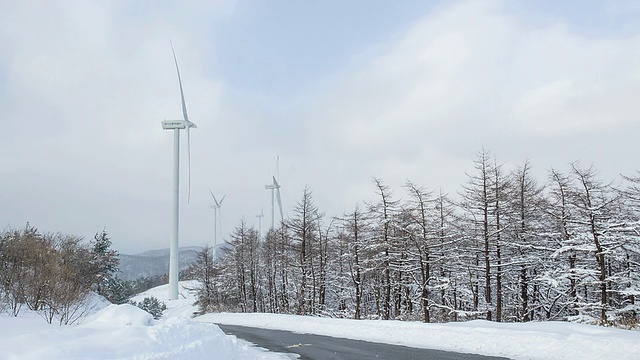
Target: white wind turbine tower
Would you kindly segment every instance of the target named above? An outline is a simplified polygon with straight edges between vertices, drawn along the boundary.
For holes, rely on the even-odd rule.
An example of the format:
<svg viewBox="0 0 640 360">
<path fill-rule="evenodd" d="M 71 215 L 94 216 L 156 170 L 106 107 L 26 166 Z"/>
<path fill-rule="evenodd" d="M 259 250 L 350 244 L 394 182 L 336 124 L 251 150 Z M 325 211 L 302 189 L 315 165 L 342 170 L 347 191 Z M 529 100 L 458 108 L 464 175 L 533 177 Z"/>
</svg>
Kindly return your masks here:
<svg viewBox="0 0 640 360">
<path fill-rule="evenodd" d="M 283 219 L 283 214 L 281 201 L 280 190 L 280 185 L 277 180 L 275 176 L 272 176 L 272 184 L 266 184 L 264 189 L 271 190 L 271 229 L 275 229 L 275 203 L 276 197 L 278 203 L 281 222 Z M 279 169 L 279 158 L 278 156 L 277 165 Z M 277 174 L 279 171 L 277 168 L 276 172 Z"/>
<path fill-rule="evenodd" d="M 226 194 L 222 197 L 220 201 L 218 201 L 210 189 L 209 190 L 209 191 L 214 201 L 214 205 L 212 207 L 214 210 L 214 253 L 216 248 L 217 242 L 217 236 L 218 231 L 217 229 L 218 223 L 219 221 L 221 226 L 221 220 L 219 216 L 220 212 L 221 206 L 226 196 Z"/>
<path fill-rule="evenodd" d="M 161 122 L 164 130 L 174 130 L 173 161 L 173 192 L 172 229 L 170 247 L 169 280 L 169 300 L 176 300 L 178 297 L 178 275 L 179 265 L 178 258 L 179 236 L 179 161 L 180 139 L 180 130 L 187 129 L 189 176 L 189 183 L 188 202 L 190 198 L 190 128 L 196 128 L 195 124 L 189 121 L 185 101 L 181 79 L 175 52 L 172 43 L 171 46 L 179 82 L 183 116 L 183 120 L 165 120 Z"/>
</svg>

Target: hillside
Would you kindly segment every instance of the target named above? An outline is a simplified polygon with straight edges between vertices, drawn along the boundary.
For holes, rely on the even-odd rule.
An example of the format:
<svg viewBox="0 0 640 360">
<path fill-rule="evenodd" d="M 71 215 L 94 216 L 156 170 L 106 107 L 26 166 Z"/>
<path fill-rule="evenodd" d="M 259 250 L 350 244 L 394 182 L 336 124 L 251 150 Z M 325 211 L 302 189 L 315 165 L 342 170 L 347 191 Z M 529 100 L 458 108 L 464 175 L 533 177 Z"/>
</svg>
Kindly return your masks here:
<svg viewBox="0 0 640 360">
<path fill-rule="evenodd" d="M 132 255 L 124 254 L 120 254 L 120 264 L 117 276 L 124 280 L 135 280 L 139 278 L 156 276 L 168 274 L 169 266 L 169 248 L 166 249 L 152 250 Z M 203 248 L 193 246 L 189 247 L 180 248 L 179 253 L 179 270 L 187 269 L 196 260 L 197 254 Z"/>
</svg>

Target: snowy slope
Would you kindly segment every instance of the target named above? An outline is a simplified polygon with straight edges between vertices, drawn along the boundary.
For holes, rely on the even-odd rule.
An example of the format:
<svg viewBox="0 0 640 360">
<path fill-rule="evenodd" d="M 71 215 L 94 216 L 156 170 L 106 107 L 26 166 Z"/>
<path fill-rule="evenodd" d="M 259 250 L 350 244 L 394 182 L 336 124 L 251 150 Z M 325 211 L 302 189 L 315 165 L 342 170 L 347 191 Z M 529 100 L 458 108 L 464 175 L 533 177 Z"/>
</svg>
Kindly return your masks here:
<svg viewBox="0 0 640 360">
<path fill-rule="evenodd" d="M 156 322 L 149 314 L 131 305 L 110 305 L 80 325 L 60 327 L 56 326 L 42 326 L 43 321 L 38 325 L 31 328 L 29 332 L 11 335 L 4 333 L 0 340 L 0 359 L 19 359 L 23 360 L 36 359 L 218 359 L 277 359 L 282 357 L 258 350 L 227 336 L 216 325 L 196 322 L 190 319 L 178 317 Z M 21 322 L 24 318 L 11 319 L 7 323 L 3 317 L 0 321 L 2 328 L 12 323 Z"/>
<path fill-rule="evenodd" d="M 182 300 L 166 302 L 168 306 L 167 315 L 158 321 L 153 320 L 151 315 L 131 305 L 109 305 L 96 313 L 88 317 L 79 325 L 65 326 L 49 325 L 37 314 L 25 312 L 16 318 L 9 316 L 0 316 L 0 360 L 81 359 L 132 359 L 141 360 L 152 359 L 156 360 L 163 359 L 223 360 L 232 359 L 287 359 L 282 355 L 265 352 L 233 337 L 226 336 L 215 324 L 194 321 L 190 316 L 195 309 L 192 305 L 193 299 L 186 290 L 181 289 Z M 167 285 L 137 296 L 138 301 L 149 295 L 153 295 L 162 300 L 166 299 Z"/>
</svg>

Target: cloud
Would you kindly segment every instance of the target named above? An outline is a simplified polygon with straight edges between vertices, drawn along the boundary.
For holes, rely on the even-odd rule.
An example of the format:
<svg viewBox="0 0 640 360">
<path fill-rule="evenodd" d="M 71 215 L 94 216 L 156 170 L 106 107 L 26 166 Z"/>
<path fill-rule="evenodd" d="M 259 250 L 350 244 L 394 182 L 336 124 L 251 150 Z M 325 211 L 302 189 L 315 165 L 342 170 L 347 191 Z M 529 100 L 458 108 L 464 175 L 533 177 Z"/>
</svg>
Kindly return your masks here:
<svg viewBox="0 0 640 360">
<path fill-rule="evenodd" d="M 484 145 L 513 166 L 531 157 L 544 177 L 544 169 L 559 161 L 566 163 L 581 158 L 594 162 L 604 156 L 602 150 L 590 149 L 576 142 L 575 134 L 583 134 L 580 141 L 595 142 L 601 132 L 615 133 L 638 126 L 634 99 L 640 94 L 638 36 L 634 34 L 591 37 L 572 30 L 572 25 L 557 17 L 543 22 L 530 21 L 525 15 L 513 13 L 504 1 L 479 2 L 465 1 L 443 5 L 407 28 L 405 32 L 383 45 L 375 44 L 376 54 L 364 60 L 357 53 L 358 65 L 356 71 L 346 75 L 318 101 L 311 114 L 312 132 L 319 134 L 316 149 L 330 154 L 334 160 L 325 166 L 334 167 L 342 164 L 357 164 L 352 172 L 385 178 L 397 188 L 408 178 L 431 187 L 444 187 L 451 191 L 465 181 L 464 171 L 470 170 L 473 154 Z M 622 159 L 612 151 L 608 156 L 618 158 L 616 170 L 609 169 L 608 175 L 621 170 Z M 343 191 L 342 196 L 349 197 L 349 191 Z M 369 180 L 361 180 L 362 188 Z"/>
<path fill-rule="evenodd" d="M 256 215 L 265 208 L 264 224 L 269 223 L 270 193 L 263 188 L 275 171 L 275 157 L 279 155 L 284 211 L 290 215 L 306 184 L 311 187 L 318 206 L 332 217 L 376 196 L 371 178 L 376 176 L 392 187 L 399 198 L 406 180 L 455 193 L 472 167 L 473 155 L 484 145 L 510 166 L 528 159 L 543 173 L 545 168 L 580 159 L 605 168 L 603 173 L 632 172 L 632 155 L 640 150 L 632 135 L 640 131 L 635 106 L 640 90 L 638 35 L 631 27 L 624 31 L 604 31 L 597 36 L 575 30 L 576 23 L 559 17 L 530 19 L 527 11 L 515 12 L 510 1 L 473 1 L 445 2 L 402 29 L 352 53 L 351 61 L 317 84 L 305 84 L 304 99 L 292 107 L 281 94 L 295 93 L 300 82 L 280 82 L 293 88 L 266 94 L 267 85 L 251 90 L 225 82 L 217 63 L 224 55 L 233 58 L 233 42 L 221 41 L 238 16 L 259 16 L 237 12 L 236 1 L 192 2 L 181 4 L 116 2 L 26 2 L 7 3 L 0 15 L 0 82 L 0 126 L 9 137 L 0 143 L 0 187 L 0 219 L 15 228 L 28 221 L 44 230 L 61 231 L 90 237 L 106 225 L 117 246 L 129 252 L 166 246 L 169 235 L 172 135 L 159 127 L 162 119 L 181 118 L 178 86 L 168 40 L 173 39 L 180 66 L 190 118 L 199 126 L 192 133 L 192 200 L 187 207 L 186 157 L 182 157 L 181 197 L 181 244 L 190 245 L 212 242 L 213 224 L 209 187 L 219 196 L 227 194 L 222 214 L 225 235 L 244 216 L 249 225 L 257 225 Z M 234 71 L 252 73 L 239 62 Z M 624 13 L 627 24 L 639 14 Z M 186 136 L 182 137 L 182 155 L 186 155 Z M 611 17 L 624 16 L 613 8 Z M 269 80 L 274 74 L 257 74 Z M 260 52 L 246 54 L 260 59 Z"/>
<path fill-rule="evenodd" d="M 630 112 L 634 100 L 628 94 L 638 91 L 638 70 L 637 37 L 606 39 L 591 39 L 572 33 L 566 24 L 550 23 L 536 29 L 510 14 L 500 2 L 462 2 L 426 16 L 357 73 L 345 80 L 323 107 L 328 108 L 322 116 L 331 122 L 329 133 L 334 134 L 339 142 L 348 148 L 381 151 L 384 147 L 415 142 L 417 138 L 431 137 L 429 133 L 476 131 L 481 126 L 493 131 L 511 131 L 519 136 L 532 133 L 541 136 L 553 136 L 575 131 L 597 132 L 613 126 L 623 126 L 635 121 Z"/>
<path fill-rule="evenodd" d="M 134 240 L 143 243 L 157 242 L 159 248 L 165 244 L 157 239 L 167 225 L 163 209 L 169 201 L 172 137 L 159 126 L 163 118 L 182 118 L 178 88 L 168 37 L 173 39 L 183 71 L 183 80 L 188 81 L 187 100 L 192 116 L 206 130 L 214 115 L 222 112 L 220 101 L 223 85 L 210 75 L 206 53 L 212 49 L 192 29 L 200 24 L 193 15 L 186 20 L 170 9 L 144 8 L 137 9 L 118 2 L 39 2 L 11 3 L 0 15 L 3 48 L 0 55 L 6 74 L 7 96 L 1 105 L 3 130 L 12 135 L 2 145 L 2 185 L 6 190 L 1 213 L 11 226 L 22 226 L 27 220 L 46 231 L 62 231 L 90 237 L 106 225 L 118 246 Z M 209 13 L 225 6 L 212 4 L 210 8 L 199 7 Z M 131 10 L 139 10 L 135 17 L 130 14 Z"/>
</svg>

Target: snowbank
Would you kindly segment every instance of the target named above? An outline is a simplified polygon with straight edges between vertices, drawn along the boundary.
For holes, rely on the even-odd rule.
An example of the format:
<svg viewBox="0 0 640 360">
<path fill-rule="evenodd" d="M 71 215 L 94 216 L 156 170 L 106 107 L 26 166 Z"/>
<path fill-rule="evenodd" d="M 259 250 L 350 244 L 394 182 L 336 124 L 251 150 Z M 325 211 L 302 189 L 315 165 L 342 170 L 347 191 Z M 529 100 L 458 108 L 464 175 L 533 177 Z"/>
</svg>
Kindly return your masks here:
<svg viewBox="0 0 640 360">
<path fill-rule="evenodd" d="M 129 304 L 116 305 L 112 304 L 85 319 L 83 323 L 88 325 L 95 324 L 129 325 L 136 325 L 149 326 L 153 324 L 154 320 L 152 315 L 137 307 Z"/>
<path fill-rule="evenodd" d="M 83 359 L 132 359 L 140 360 L 185 359 L 202 360 L 255 359 L 262 360 L 287 358 L 280 354 L 266 352 L 234 337 L 227 336 L 214 324 L 194 321 L 189 315 L 194 312 L 193 298 L 185 289 L 181 287 L 182 300 L 166 301 L 167 290 L 165 285 L 135 297 L 137 302 L 148 296 L 155 296 L 160 300 L 166 302 L 169 315 L 157 321 L 148 313 L 132 305 L 109 305 L 84 319 L 81 324 L 67 326 L 49 325 L 39 315 L 25 311 L 17 318 L 0 315 L 0 360 Z"/>
<path fill-rule="evenodd" d="M 132 306 L 114 306 L 108 307 L 78 326 L 58 326 L 54 325 L 40 326 L 27 333 L 10 335 L 5 331 L 0 339 L 0 360 L 78 359 L 155 359 L 214 359 L 282 359 L 282 356 L 257 349 L 226 335 L 215 325 L 178 317 L 156 322 L 147 313 Z M 0 318 L 0 329 L 11 322 L 5 322 L 6 318 Z"/>
</svg>

